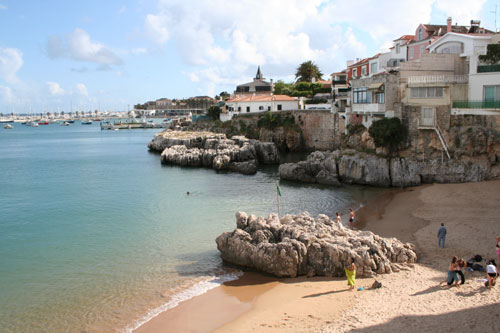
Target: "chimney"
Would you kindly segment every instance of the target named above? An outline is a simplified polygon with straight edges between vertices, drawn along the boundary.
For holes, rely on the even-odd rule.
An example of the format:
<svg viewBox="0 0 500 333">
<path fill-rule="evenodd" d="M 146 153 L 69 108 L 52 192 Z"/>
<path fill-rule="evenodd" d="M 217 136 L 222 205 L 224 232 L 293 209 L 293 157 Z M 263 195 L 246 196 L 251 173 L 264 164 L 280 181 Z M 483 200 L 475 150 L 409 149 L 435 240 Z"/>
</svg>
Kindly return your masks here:
<svg viewBox="0 0 500 333">
<path fill-rule="evenodd" d="M 347 60 L 346 65 L 346 67 L 348 67 L 354 64 L 354 61 L 352 60 Z"/>
<path fill-rule="evenodd" d="M 449 17 L 447 19 L 447 33 L 452 32 L 452 19 L 453 18 Z"/>
</svg>

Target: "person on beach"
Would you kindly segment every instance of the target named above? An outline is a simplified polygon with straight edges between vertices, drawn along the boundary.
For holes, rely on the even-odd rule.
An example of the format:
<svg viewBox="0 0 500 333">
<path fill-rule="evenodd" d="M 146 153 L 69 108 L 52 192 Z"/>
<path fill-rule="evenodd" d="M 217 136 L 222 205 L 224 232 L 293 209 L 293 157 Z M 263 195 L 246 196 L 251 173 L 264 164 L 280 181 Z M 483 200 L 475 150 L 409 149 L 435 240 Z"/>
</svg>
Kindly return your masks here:
<svg viewBox="0 0 500 333">
<path fill-rule="evenodd" d="M 339 212 L 336 212 L 336 222 L 340 224 L 341 224 L 341 215 L 340 217 Z"/>
<path fill-rule="evenodd" d="M 491 287 L 495 285 L 495 282 L 498 275 L 498 272 L 495 261 L 494 260 L 490 260 L 488 263 L 487 268 L 488 288 L 491 289 Z"/>
<path fill-rule="evenodd" d="M 354 227 L 355 212 L 354 212 L 353 208 L 348 209 L 350 210 L 349 225 L 350 229 L 353 229 Z"/>
<path fill-rule="evenodd" d="M 446 228 L 444 227 L 444 223 L 441 223 L 441 225 L 438 231 L 438 246 L 439 246 L 443 248 L 445 247 L 445 239 L 447 232 Z"/>
<path fill-rule="evenodd" d="M 349 289 L 352 290 L 354 289 L 355 285 L 356 266 L 355 265 L 353 257 L 352 259 L 351 257 L 349 266 L 347 268 L 343 268 L 345 269 L 345 271 L 347 279 L 347 284 L 349 285 Z"/>
<path fill-rule="evenodd" d="M 465 268 L 467 266 L 466 262 L 462 259 L 459 259 L 456 264 L 456 272 L 460 278 L 460 283 L 461 285 L 465 284 L 465 276 L 461 269 Z M 447 284 L 450 285 L 453 283 L 448 281 Z M 458 283 L 458 280 L 457 281 Z"/>
<path fill-rule="evenodd" d="M 459 277 L 457 272 L 458 266 L 458 257 L 454 256 L 449 266 L 447 279 L 441 281 L 439 284 L 440 285 L 446 282 L 450 287 L 453 283 L 456 287 L 460 286 L 458 285 Z"/>
<path fill-rule="evenodd" d="M 496 239 L 496 251 L 498 262 L 497 266 L 497 270 L 500 269 L 500 236 L 497 236 Z"/>
</svg>

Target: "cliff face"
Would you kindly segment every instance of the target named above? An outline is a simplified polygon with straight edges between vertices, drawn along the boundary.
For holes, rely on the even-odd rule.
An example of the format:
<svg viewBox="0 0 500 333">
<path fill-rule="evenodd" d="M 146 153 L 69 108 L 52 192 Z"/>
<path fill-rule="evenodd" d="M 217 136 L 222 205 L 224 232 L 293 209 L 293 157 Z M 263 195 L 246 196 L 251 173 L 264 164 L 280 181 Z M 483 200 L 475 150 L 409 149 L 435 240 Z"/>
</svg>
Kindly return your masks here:
<svg viewBox="0 0 500 333">
<path fill-rule="evenodd" d="M 483 156 L 472 158 L 465 158 L 458 160 L 430 159 L 424 161 L 409 157 L 398 157 L 390 158 L 349 150 L 344 151 L 326 152 L 315 152 L 308 156 L 307 160 L 296 163 L 287 163 L 280 165 L 279 170 L 280 178 L 290 180 L 337 185 L 341 182 L 352 184 L 357 184 L 388 187 L 401 187 L 416 186 L 427 183 L 450 183 L 473 182 L 499 178 L 499 166 L 489 164 L 489 160 Z M 323 179 L 335 179 L 331 182 L 324 182 Z"/>
<path fill-rule="evenodd" d="M 383 238 L 368 231 L 362 231 L 350 230 L 325 215 L 319 215 L 317 219 L 312 218 L 307 212 L 297 215 L 287 215 L 279 219 L 276 214 L 272 214 L 266 219 L 238 211 L 236 215 L 237 221 L 237 227 L 234 231 L 221 234 L 216 240 L 217 246 L 223 260 L 235 264 L 256 269 L 280 277 L 294 277 L 300 275 L 340 276 L 345 276 L 344 268 L 348 266 L 351 260 L 355 261 L 357 276 L 369 277 L 374 275 L 395 272 L 405 268 L 407 264 L 416 262 L 417 258 L 414 245 L 409 243 L 405 244 L 394 238 Z"/>
</svg>

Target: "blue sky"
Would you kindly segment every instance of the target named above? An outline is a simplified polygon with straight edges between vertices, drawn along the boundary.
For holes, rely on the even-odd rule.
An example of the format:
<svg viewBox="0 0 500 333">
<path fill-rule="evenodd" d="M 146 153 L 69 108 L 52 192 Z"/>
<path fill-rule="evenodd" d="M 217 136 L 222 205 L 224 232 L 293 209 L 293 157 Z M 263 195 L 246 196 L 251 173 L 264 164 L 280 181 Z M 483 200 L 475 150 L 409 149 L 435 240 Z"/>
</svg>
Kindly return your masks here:
<svg viewBox="0 0 500 333">
<path fill-rule="evenodd" d="M 494 31 L 494 10 L 499 0 L 427 0 L 381 1 L 359 0 L 354 3 L 346 1 L 306 0 L 247 0 L 231 1 L 219 0 L 45 1 L 0 0 L 0 112 L 9 113 L 69 111 L 71 107 L 75 110 L 125 110 L 135 104 L 164 97 L 179 98 L 201 95 L 213 96 L 222 91 L 232 92 L 237 84 L 251 81 L 259 64 L 267 79 L 292 81 L 297 66 L 304 61 L 313 60 L 325 75 L 345 68 L 346 60 L 370 56 L 389 46 L 391 41 L 404 34 L 412 34 L 419 23 L 445 24 L 449 15 L 459 24 L 468 25 L 471 19 L 481 19 L 481 25 Z"/>
</svg>

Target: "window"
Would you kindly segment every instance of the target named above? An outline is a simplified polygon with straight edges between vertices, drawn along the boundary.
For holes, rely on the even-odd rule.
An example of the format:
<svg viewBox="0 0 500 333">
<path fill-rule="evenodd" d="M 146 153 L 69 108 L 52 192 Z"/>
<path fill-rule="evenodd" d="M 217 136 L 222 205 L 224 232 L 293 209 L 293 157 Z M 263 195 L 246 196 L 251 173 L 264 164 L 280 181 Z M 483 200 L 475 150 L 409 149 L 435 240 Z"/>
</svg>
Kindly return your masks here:
<svg viewBox="0 0 500 333">
<path fill-rule="evenodd" d="M 487 102 L 500 101 L 500 85 L 495 85 L 497 86 L 484 86 L 484 101 Z"/>
<path fill-rule="evenodd" d="M 373 74 L 378 72 L 378 63 L 372 63 L 371 66 L 371 73 Z"/>
<path fill-rule="evenodd" d="M 282 105 L 280 104 L 277 105 L 277 110 L 280 111 L 282 110 Z"/>
<path fill-rule="evenodd" d="M 418 88 L 411 88 L 411 97 L 414 98 L 442 98 L 443 96 L 443 87 L 420 87 Z"/>
<path fill-rule="evenodd" d="M 353 69 L 353 77 L 357 77 L 357 69 Z"/>
<path fill-rule="evenodd" d="M 259 111 L 263 111 L 264 110 L 264 106 L 259 106 Z"/>
<path fill-rule="evenodd" d="M 420 55 L 421 55 L 425 53 L 425 46 L 420 46 Z"/>
<path fill-rule="evenodd" d="M 396 54 L 399 54 L 400 52 L 400 44 L 398 44 L 400 43 L 396 44 Z"/>
<path fill-rule="evenodd" d="M 238 112 L 241 112 L 241 106 L 238 107 Z"/>
<path fill-rule="evenodd" d="M 246 112 L 250 112 L 250 108 L 248 105 L 246 108 Z"/>
<path fill-rule="evenodd" d="M 409 59 L 413 59 L 414 57 L 414 48 L 412 47 L 413 48 L 409 48 Z"/>
<path fill-rule="evenodd" d="M 367 75 L 367 68 L 368 67 L 364 66 L 362 68 L 362 75 L 365 76 Z"/>
<path fill-rule="evenodd" d="M 365 88 L 353 88 L 353 104 L 359 104 L 366 103 L 370 103 L 370 95 L 368 92 L 368 88 L 364 87 Z"/>
<path fill-rule="evenodd" d="M 271 106 L 268 106 L 267 110 L 270 111 L 271 111 Z"/>
<path fill-rule="evenodd" d="M 424 39 L 423 38 L 423 30 L 424 29 L 420 28 L 418 33 L 419 39 L 420 40 Z"/>
<path fill-rule="evenodd" d="M 384 104 L 385 102 L 385 93 L 383 92 L 378 92 L 374 94 L 375 98 L 374 97 L 375 103 L 381 104 Z"/>
</svg>

